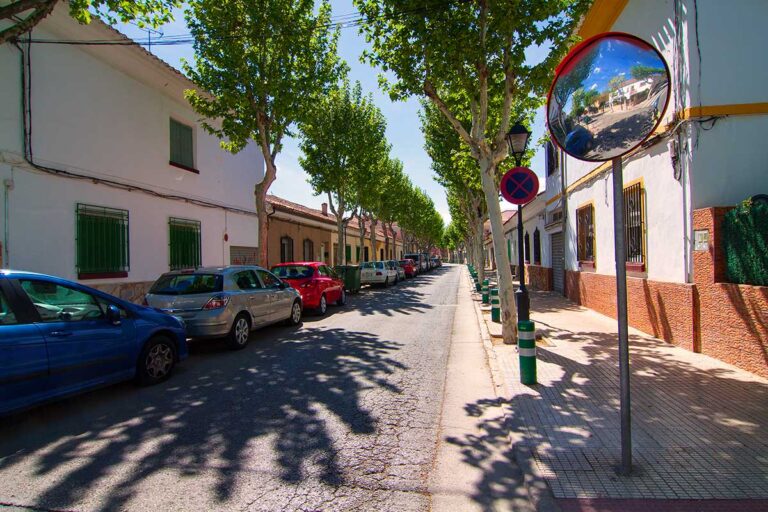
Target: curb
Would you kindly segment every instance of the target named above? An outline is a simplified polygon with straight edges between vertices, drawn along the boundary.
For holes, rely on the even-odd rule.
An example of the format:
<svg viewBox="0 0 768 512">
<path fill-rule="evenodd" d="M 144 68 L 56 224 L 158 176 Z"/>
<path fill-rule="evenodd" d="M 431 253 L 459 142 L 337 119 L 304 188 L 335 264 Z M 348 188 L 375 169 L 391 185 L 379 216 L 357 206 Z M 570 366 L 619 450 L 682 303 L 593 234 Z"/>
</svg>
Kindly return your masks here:
<svg viewBox="0 0 768 512">
<path fill-rule="evenodd" d="M 523 474 L 524 482 L 530 500 L 537 512 L 562 512 L 545 479 L 536 466 L 530 447 L 522 443 L 513 441 L 510 435 L 508 440 L 512 448 L 514 461 L 516 462 Z M 486 355 L 486 359 L 491 371 L 491 377 L 497 398 L 508 398 L 510 393 L 504 381 L 495 350 L 480 307 L 477 302 L 473 301 L 477 321 Z M 504 424 L 510 426 L 511 420 L 502 406 L 502 414 L 504 418 Z M 472 281 L 468 273 L 463 274 Z"/>
</svg>

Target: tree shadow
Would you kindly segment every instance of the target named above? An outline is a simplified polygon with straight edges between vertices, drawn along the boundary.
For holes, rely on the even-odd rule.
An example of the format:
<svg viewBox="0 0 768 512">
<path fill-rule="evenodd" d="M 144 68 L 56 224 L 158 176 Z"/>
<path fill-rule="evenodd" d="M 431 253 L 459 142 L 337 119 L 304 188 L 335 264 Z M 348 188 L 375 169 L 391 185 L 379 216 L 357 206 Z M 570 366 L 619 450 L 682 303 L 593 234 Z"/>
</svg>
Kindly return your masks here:
<svg viewBox="0 0 768 512">
<path fill-rule="evenodd" d="M 364 316 L 380 314 L 393 317 L 396 313 L 408 315 L 423 313 L 434 308 L 433 304 L 426 301 L 428 295 L 421 290 L 422 287 L 433 284 L 450 270 L 445 267 L 440 267 L 428 272 L 386 288 L 372 286 L 364 288 L 358 296 L 351 298 L 349 307 L 354 309 Z"/>
<path fill-rule="evenodd" d="M 503 407 L 507 417 L 478 421 L 479 434 L 449 440 L 464 448 L 465 462 L 484 470 L 484 477 L 478 485 L 475 500 L 485 507 L 488 490 L 499 477 L 488 459 L 492 447 L 505 442 L 510 435 L 529 451 L 556 498 L 594 497 L 599 498 L 651 498 L 687 496 L 693 499 L 768 499 L 768 436 L 768 383 L 713 361 L 701 363 L 703 357 L 643 336 L 630 335 L 632 422 L 634 473 L 629 477 L 619 477 L 615 471 L 621 459 L 617 335 L 603 332 L 574 332 L 560 329 L 552 332 L 555 347 L 538 347 L 539 384 L 527 387 L 517 383 L 518 375 L 508 370 L 506 377 L 513 395 L 508 399 L 478 401 L 464 406 L 479 417 L 490 407 Z M 514 347 L 495 347 L 500 358 L 515 358 L 511 365 L 518 366 Z"/>
<path fill-rule="evenodd" d="M 334 488 L 348 481 L 349 476 L 339 463 L 339 449 L 335 444 L 330 424 L 341 424 L 354 436 L 375 435 L 378 420 L 361 403 L 362 392 L 376 387 L 396 395 L 403 391 L 390 381 L 394 373 L 409 369 L 391 357 L 402 345 L 367 333 L 337 329 L 303 328 L 298 339 L 294 329 L 270 328 L 266 334 L 273 336 L 236 353 L 225 350 L 218 341 L 196 343 L 191 346 L 191 359 L 197 359 L 195 369 L 183 364 L 168 382 L 151 388 L 138 388 L 126 383 L 46 406 L 10 418 L 0 428 L 0 471 L 12 472 L 33 460 L 35 478 L 51 480 L 51 484 L 37 495 L 36 506 L 50 508 L 70 508 L 108 479 L 112 492 L 105 496 L 98 510 L 120 510 L 136 498 L 142 484 L 168 470 L 177 471 L 183 476 L 207 472 L 213 475 L 212 494 L 217 503 L 227 502 L 236 490 L 238 473 L 269 471 L 269 465 L 254 467 L 254 443 L 272 444 L 279 480 L 294 485 L 312 478 Z M 134 468 L 116 472 L 117 467 L 125 464 Z M 253 338 L 264 337 L 264 330 L 254 333 Z"/>
</svg>

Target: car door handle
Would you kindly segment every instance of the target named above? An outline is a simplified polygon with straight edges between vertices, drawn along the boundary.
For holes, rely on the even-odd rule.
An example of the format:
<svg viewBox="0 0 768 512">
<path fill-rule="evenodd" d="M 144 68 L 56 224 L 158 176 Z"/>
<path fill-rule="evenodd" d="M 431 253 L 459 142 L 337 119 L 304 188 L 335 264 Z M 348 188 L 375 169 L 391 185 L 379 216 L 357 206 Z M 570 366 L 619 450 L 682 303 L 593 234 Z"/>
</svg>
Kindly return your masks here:
<svg viewBox="0 0 768 512">
<path fill-rule="evenodd" d="M 74 334 L 70 331 L 52 331 L 51 333 L 50 331 L 50 336 L 55 337 L 63 338 L 64 337 L 68 337 Z"/>
</svg>

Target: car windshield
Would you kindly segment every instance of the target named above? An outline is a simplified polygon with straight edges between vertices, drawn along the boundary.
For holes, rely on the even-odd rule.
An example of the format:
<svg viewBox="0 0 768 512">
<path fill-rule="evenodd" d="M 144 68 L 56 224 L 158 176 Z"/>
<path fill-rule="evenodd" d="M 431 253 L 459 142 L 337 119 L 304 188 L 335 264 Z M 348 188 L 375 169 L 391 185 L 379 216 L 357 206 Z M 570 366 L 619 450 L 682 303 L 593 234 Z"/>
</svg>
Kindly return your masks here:
<svg viewBox="0 0 768 512">
<path fill-rule="evenodd" d="M 406 259 L 411 259 L 415 261 L 419 259 L 419 255 L 415 254 L 410 254 L 405 256 Z"/>
<path fill-rule="evenodd" d="M 292 279 L 311 278 L 314 274 L 314 268 L 309 266 L 301 265 L 291 265 L 289 266 L 280 266 L 271 268 L 271 272 L 282 279 Z"/>
<path fill-rule="evenodd" d="M 208 293 L 221 292 L 223 288 L 223 280 L 222 275 L 216 274 L 192 273 L 194 274 L 172 274 L 161 276 L 153 285 L 150 290 L 150 294 L 163 295 L 184 295 Z"/>
</svg>

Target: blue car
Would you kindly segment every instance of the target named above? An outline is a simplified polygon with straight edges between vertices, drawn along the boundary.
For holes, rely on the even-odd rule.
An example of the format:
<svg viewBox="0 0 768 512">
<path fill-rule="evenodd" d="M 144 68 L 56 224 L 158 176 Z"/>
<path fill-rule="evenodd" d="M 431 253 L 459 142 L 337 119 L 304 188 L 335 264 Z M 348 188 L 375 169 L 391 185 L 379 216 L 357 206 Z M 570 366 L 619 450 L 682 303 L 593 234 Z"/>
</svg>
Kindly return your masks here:
<svg viewBox="0 0 768 512">
<path fill-rule="evenodd" d="M 58 278 L 41 274 L 2 270 L 0 274 L 0 415 L 15 411 L 46 401 L 124 380 L 135 379 L 143 386 L 158 383 L 169 377 L 176 363 L 188 355 L 183 321 L 153 309 L 133 304 L 97 290 Z"/>
</svg>

